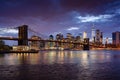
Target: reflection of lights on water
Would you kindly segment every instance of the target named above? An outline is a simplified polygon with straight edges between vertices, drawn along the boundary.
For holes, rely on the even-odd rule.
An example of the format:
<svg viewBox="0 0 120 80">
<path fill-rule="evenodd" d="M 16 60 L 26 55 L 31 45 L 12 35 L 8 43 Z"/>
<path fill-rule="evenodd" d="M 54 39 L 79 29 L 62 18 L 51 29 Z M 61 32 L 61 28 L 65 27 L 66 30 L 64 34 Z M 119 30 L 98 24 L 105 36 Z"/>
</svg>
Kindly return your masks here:
<svg viewBox="0 0 120 80">
<path fill-rule="evenodd" d="M 65 56 L 66 56 L 64 52 L 65 51 L 50 51 L 47 53 L 43 53 L 43 59 L 44 63 L 55 63 L 53 62 L 63 63 L 64 61 Z"/>
<path fill-rule="evenodd" d="M 84 52 L 81 54 L 82 61 L 81 59 L 81 62 L 84 68 L 88 67 L 89 64 L 88 55 L 90 53 Z"/>
<path fill-rule="evenodd" d="M 74 57 L 73 53 L 74 55 L 73 51 L 67 51 L 62 53 L 65 55 L 63 56 L 67 57 L 72 58 L 70 59 L 74 58 Z"/>
<path fill-rule="evenodd" d="M 83 67 L 88 68 L 89 66 L 89 61 L 90 63 L 93 62 L 91 63 L 106 62 L 111 61 L 111 58 L 113 58 L 112 54 L 111 54 L 104 52 L 99 51 L 101 52 L 94 51 L 96 52 L 92 53 L 94 52 L 82 51 L 77 51 L 79 52 L 75 51 L 46 51 L 44 52 L 35 54 L 33 53 L 22 53 L 6 54 L 3 61 L 0 64 L 2 63 L 10 65 L 16 65 L 24 63 L 31 64 L 39 64 L 43 63 L 47 64 L 58 63 L 62 64 L 66 62 L 69 63 L 78 63 L 82 64 Z"/>
<path fill-rule="evenodd" d="M 89 55 L 85 52 L 86 53 L 82 53 L 82 58 L 83 60 L 87 60 L 88 56 Z"/>
<path fill-rule="evenodd" d="M 27 57 L 31 54 L 27 53 L 18 53 L 13 55 L 16 56 L 19 58 L 23 57 Z"/>
<path fill-rule="evenodd" d="M 64 63 L 65 53 L 62 51 L 58 51 L 58 55 L 56 56 L 58 56 L 57 61 L 60 63 Z"/>
<path fill-rule="evenodd" d="M 57 62 L 64 63 L 64 57 L 63 53 L 59 53 L 61 55 L 59 55 L 57 60 L 59 61 Z"/>
<path fill-rule="evenodd" d="M 70 51 L 70 58 L 73 58 L 73 53 L 74 52 Z"/>
<path fill-rule="evenodd" d="M 61 52 L 60 55 L 61 58 L 64 58 L 65 57 L 63 52 Z"/>
<path fill-rule="evenodd" d="M 6 55 L 4 58 L 5 64 L 10 65 L 14 65 L 18 63 L 18 62 L 17 58 L 12 55 Z"/>
<path fill-rule="evenodd" d="M 97 56 L 96 54 L 91 55 L 93 54 L 91 54 L 90 58 L 93 60 L 95 60 Z"/>
<path fill-rule="evenodd" d="M 11 55 L 15 58 L 16 56 L 18 63 L 19 64 L 24 61 L 25 62 L 32 64 L 38 64 L 39 61 L 38 60 L 40 59 L 40 55 L 39 54 L 29 53 L 18 53 Z"/>
<path fill-rule="evenodd" d="M 111 58 L 111 56 L 110 55 L 106 55 L 107 60 L 110 60 Z"/>
<path fill-rule="evenodd" d="M 96 61 L 99 62 L 97 61 L 102 62 L 106 62 L 107 61 L 108 62 L 109 61 L 110 63 L 111 59 L 111 54 L 108 54 L 104 52 L 97 52 L 99 53 L 95 53 L 91 54 L 91 57 L 90 57 L 93 62 L 94 60 L 94 62 Z"/>
<path fill-rule="evenodd" d="M 56 54 L 54 51 L 50 51 L 52 52 L 49 52 L 49 56 L 53 57 L 57 55 Z"/>
<path fill-rule="evenodd" d="M 56 57 L 56 53 L 53 51 L 50 51 L 48 54 L 47 52 L 46 59 L 45 63 L 49 62 L 47 63 L 53 63 L 54 62 Z"/>
<path fill-rule="evenodd" d="M 105 59 L 105 55 L 102 55 L 98 56 L 98 59 L 103 60 Z"/>
</svg>

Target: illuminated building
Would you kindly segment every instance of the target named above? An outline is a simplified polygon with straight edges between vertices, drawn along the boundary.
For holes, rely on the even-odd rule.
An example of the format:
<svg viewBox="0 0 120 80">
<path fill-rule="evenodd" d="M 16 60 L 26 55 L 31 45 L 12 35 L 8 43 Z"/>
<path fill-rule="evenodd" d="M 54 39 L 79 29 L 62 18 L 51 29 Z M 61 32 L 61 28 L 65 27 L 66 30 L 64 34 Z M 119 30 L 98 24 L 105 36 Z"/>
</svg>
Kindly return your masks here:
<svg viewBox="0 0 120 80">
<path fill-rule="evenodd" d="M 67 41 L 70 42 L 72 43 L 66 43 L 68 44 L 66 44 L 69 49 L 72 49 L 74 45 L 73 46 L 72 42 L 76 41 L 75 40 L 75 38 L 71 33 L 67 33 L 66 38 L 67 36 Z"/>
<path fill-rule="evenodd" d="M 52 47 L 54 46 L 54 42 L 49 42 L 49 46 Z M 54 39 L 53 35 L 50 35 L 49 38 L 49 40 L 54 40 Z"/>
<path fill-rule="evenodd" d="M 63 38 L 63 34 L 60 33 L 56 35 L 56 39 L 57 41 L 61 41 L 65 38 Z M 61 47 L 63 45 L 61 43 L 57 42 L 56 41 L 55 47 Z"/>
<path fill-rule="evenodd" d="M 76 42 L 80 43 L 81 41 L 81 37 L 80 36 L 76 36 L 75 41 Z M 74 46 L 76 49 L 80 49 L 81 47 L 80 46 L 82 45 L 78 44 L 74 44 Z"/>
<path fill-rule="evenodd" d="M 72 38 L 72 34 L 71 33 L 67 33 L 67 38 L 70 39 Z"/>
<path fill-rule="evenodd" d="M 85 32 L 83 32 L 83 39 L 87 38 L 87 33 Z"/>
<path fill-rule="evenodd" d="M 94 44 L 95 40 L 95 31 L 94 24 L 92 28 L 92 33 L 91 38 L 92 36 L 92 41 Z"/>
<path fill-rule="evenodd" d="M 112 43 L 116 45 L 120 45 L 120 32 L 116 31 L 118 32 L 113 32 L 112 35 Z"/>
<path fill-rule="evenodd" d="M 40 44 L 41 46 L 40 41 L 31 41 L 30 46 L 31 49 L 39 50 L 40 48 Z M 39 40 L 42 39 L 38 36 L 35 36 L 35 35 L 30 38 L 32 39 Z"/>
<path fill-rule="evenodd" d="M 49 40 L 54 40 L 54 39 L 53 35 L 50 35 L 49 38 Z"/>
<path fill-rule="evenodd" d="M 63 39 L 63 35 L 60 33 L 56 35 L 56 40 L 62 40 Z"/>
<path fill-rule="evenodd" d="M 95 36 L 96 40 L 96 43 L 100 43 L 100 30 L 96 30 L 96 38 Z"/>
<path fill-rule="evenodd" d="M 81 37 L 80 36 L 76 36 L 76 40 L 77 42 L 81 42 Z"/>
<path fill-rule="evenodd" d="M 101 31 L 100 38 L 100 42 L 102 45 L 103 41 L 103 33 Z"/>
<path fill-rule="evenodd" d="M 23 45 L 19 46 L 12 46 L 13 51 L 26 51 L 30 50 L 29 46 L 23 46 L 25 45 L 21 46 Z"/>
<path fill-rule="evenodd" d="M 95 42 L 98 44 L 102 44 L 103 40 L 103 36 L 102 31 L 101 33 L 99 29 L 97 29 L 96 32 Z"/>
<path fill-rule="evenodd" d="M 107 36 L 105 43 L 106 44 L 108 44 L 108 38 Z"/>
</svg>

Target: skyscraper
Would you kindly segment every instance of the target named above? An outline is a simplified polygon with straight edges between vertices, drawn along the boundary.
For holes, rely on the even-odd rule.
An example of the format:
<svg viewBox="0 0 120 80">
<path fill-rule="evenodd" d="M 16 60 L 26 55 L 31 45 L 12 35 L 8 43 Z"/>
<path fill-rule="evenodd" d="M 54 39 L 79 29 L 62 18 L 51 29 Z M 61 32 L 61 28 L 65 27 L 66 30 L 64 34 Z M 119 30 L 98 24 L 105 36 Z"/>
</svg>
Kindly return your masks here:
<svg viewBox="0 0 120 80">
<path fill-rule="evenodd" d="M 39 41 L 31 41 L 30 44 L 30 48 L 32 49 L 39 50 L 41 45 L 41 42 Z M 32 39 L 36 39 L 41 40 L 41 37 L 33 35 L 31 38 Z"/>
<path fill-rule="evenodd" d="M 85 32 L 83 32 L 83 39 L 87 38 L 87 33 Z"/>
<path fill-rule="evenodd" d="M 112 34 L 112 43 L 116 45 L 120 45 L 120 32 L 118 31 L 114 32 Z"/>
<path fill-rule="evenodd" d="M 49 42 L 49 46 L 52 47 L 54 46 L 54 42 Z M 49 38 L 49 40 L 54 40 L 54 39 L 53 35 L 50 35 Z"/>
<path fill-rule="evenodd" d="M 49 38 L 49 40 L 54 40 L 54 39 L 53 35 L 50 35 Z"/>
<path fill-rule="evenodd" d="M 103 40 L 103 33 L 99 31 L 101 30 L 97 29 L 96 32 L 95 42 L 98 44 L 102 44 Z"/>
<path fill-rule="evenodd" d="M 62 40 L 63 38 L 63 34 L 60 33 L 56 35 L 56 40 Z"/>
<path fill-rule="evenodd" d="M 66 37 L 69 39 L 72 39 L 72 34 L 71 33 L 67 33 Z"/>
<path fill-rule="evenodd" d="M 100 42 L 102 45 L 103 39 L 103 32 L 99 32 L 101 33 L 100 36 Z"/>
<path fill-rule="evenodd" d="M 92 31 L 91 37 L 92 39 L 91 38 L 92 42 L 95 42 L 95 29 L 93 24 Z"/>
</svg>

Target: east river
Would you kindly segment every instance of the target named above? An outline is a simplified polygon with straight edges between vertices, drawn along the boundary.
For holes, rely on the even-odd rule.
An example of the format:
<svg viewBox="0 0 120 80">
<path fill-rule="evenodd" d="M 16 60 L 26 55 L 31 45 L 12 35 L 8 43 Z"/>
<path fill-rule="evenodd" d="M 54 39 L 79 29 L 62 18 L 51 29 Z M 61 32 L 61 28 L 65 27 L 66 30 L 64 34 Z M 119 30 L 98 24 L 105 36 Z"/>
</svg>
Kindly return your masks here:
<svg viewBox="0 0 120 80">
<path fill-rule="evenodd" d="M 0 80 L 120 80 L 120 51 L 118 50 L 92 50 L 88 51 L 41 51 L 38 53 L 16 53 L 4 54 L 0 54 Z"/>
</svg>

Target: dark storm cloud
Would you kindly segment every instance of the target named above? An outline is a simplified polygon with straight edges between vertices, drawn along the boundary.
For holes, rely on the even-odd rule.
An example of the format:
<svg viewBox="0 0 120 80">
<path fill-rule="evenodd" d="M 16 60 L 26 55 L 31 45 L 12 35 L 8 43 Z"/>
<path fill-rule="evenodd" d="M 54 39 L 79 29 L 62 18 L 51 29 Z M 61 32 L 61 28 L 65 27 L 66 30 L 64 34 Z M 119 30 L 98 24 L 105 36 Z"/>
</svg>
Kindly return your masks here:
<svg viewBox="0 0 120 80">
<path fill-rule="evenodd" d="M 22 17 L 27 16 L 36 16 L 34 17 L 39 16 L 48 18 L 46 17 L 52 17 L 50 16 L 56 15 L 58 9 L 56 9 L 56 5 L 57 6 L 54 0 L 22 0 L 18 1 L 14 0 L 2 0 L 0 4 L 1 5 L 0 8 L 1 11 L 0 16 L 16 17 L 20 17 L 24 16 Z"/>
<path fill-rule="evenodd" d="M 18 0 L 20 1 L 12 0 L 1 0 L 0 5 L 1 11 L 0 15 L 3 16 L 14 16 L 12 17 L 17 16 L 17 17 L 22 16 L 42 16 L 46 17 L 50 18 L 48 17 L 53 17 L 57 15 L 57 16 L 62 14 L 62 13 L 64 14 L 68 12 L 70 12 L 74 10 L 79 11 L 81 13 L 88 14 L 88 13 L 90 14 L 95 13 L 93 14 L 103 13 L 105 11 L 104 7 L 102 9 L 102 6 L 104 6 L 110 3 L 114 2 L 116 0 L 98 0 L 100 1 L 96 0 Z"/>
<path fill-rule="evenodd" d="M 76 10 L 84 14 L 92 14 L 93 13 L 99 15 L 97 14 L 103 13 L 105 13 L 103 12 L 107 9 L 105 8 L 107 4 L 112 3 L 116 0 L 61 0 L 61 4 L 63 8 L 69 11 L 74 10 Z"/>
</svg>

